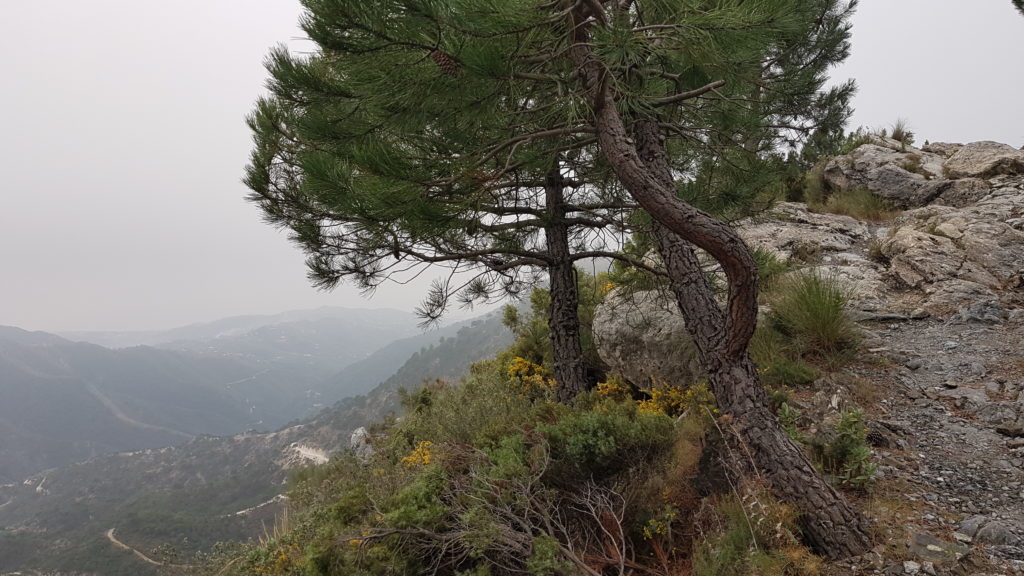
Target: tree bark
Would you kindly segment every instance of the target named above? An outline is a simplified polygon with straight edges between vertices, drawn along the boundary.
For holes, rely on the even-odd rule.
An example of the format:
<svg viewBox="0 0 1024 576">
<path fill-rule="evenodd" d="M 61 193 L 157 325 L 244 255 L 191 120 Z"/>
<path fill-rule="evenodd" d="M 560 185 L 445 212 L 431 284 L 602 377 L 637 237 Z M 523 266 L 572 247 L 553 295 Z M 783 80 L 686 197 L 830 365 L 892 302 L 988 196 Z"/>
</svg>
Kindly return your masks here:
<svg viewBox="0 0 1024 576">
<path fill-rule="evenodd" d="M 570 55 L 592 100 L 593 118 L 601 153 L 628 192 L 657 222 L 655 237 L 669 273 L 670 284 L 707 372 L 721 412 L 731 417 L 739 437 L 749 449 L 754 466 L 768 480 L 774 493 L 797 509 L 804 542 L 817 552 L 836 559 L 864 553 L 870 546 L 866 523 L 857 511 L 817 474 L 804 452 L 785 433 L 768 407 L 767 395 L 746 349 L 757 323 L 757 267 L 750 250 L 733 229 L 678 197 L 660 132 L 654 121 L 636 122 L 632 140 L 616 107 L 604 66 L 596 58 L 588 42 L 587 17 L 576 9 L 573 13 Z M 729 294 L 725 311 L 718 306 L 699 266 L 694 247 L 702 248 L 720 263 L 728 281 Z"/>
<path fill-rule="evenodd" d="M 546 176 L 545 185 L 547 220 L 545 227 L 545 237 L 548 255 L 552 263 L 548 266 L 550 299 L 548 324 L 553 353 L 553 369 L 557 385 L 556 396 L 558 401 L 565 403 L 588 388 L 584 358 L 582 349 L 578 308 L 579 298 L 575 267 L 570 250 L 566 218 L 566 205 L 563 193 L 565 184 L 560 173 L 556 170 Z"/>
</svg>

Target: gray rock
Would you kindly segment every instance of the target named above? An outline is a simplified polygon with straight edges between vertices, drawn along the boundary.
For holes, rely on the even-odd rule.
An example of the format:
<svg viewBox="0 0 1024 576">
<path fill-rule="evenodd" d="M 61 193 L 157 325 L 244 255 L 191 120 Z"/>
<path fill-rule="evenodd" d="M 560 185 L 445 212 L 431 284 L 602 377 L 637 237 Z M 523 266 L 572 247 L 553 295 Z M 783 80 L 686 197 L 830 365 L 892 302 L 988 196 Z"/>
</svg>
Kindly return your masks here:
<svg viewBox="0 0 1024 576">
<path fill-rule="evenodd" d="M 910 556 L 923 561 L 929 561 L 938 565 L 953 563 L 970 550 L 963 545 L 946 542 L 926 533 L 917 533 L 911 539 L 908 546 Z"/>
<path fill-rule="evenodd" d="M 775 205 L 767 218 L 743 221 L 738 224 L 738 231 L 745 241 L 753 248 L 760 247 L 777 253 L 784 258 L 789 258 L 797 246 L 814 245 L 818 250 L 839 252 L 849 250 L 856 240 L 868 238 L 868 229 L 864 224 L 848 216 L 829 214 L 819 214 L 808 211 L 805 204 L 786 202 Z"/>
<path fill-rule="evenodd" d="M 959 525 L 959 532 L 970 537 L 974 543 L 1016 546 L 1024 544 L 1024 539 L 1018 534 L 1020 527 L 1010 522 L 994 519 L 984 515 L 978 515 L 967 518 Z"/>
<path fill-rule="evenodd" d="M 952 178 L 976 177 L 981 178 L 989 178 L 1002 174 L 1024 174 L 1024 151 L 1016 149 L 1008 145 L 990 141 L 983 141 L 968 144 L 964 146 L 946 160 L 943 166 L 947 175 Z"/>
<path fill-rule="evenodd" d="M 1016 187 L 1002 186 L 975 203 L 965 207 L 931 205 L 906 212 L 894 222 L 887 237 L 879 247 L 889 263 L 888 274 L 910 288 L 921 290 L 926 297 L 920 308 L 942 317 L 959 311 L 967 305 L 963 320 L 990 323 L 1003 321 L 1009 314 L 995 309 L 998 294 L 1024 286 L 1024 232 L 1008 224 L 1024 217 L 1024 191 Z M 1024 177 L 1018 176 L 1008 181 L 1024 184 Z M 986 307 L 980 314 L 975 313 L 980 305 Z"/>
<path fill-rule="evenodd" d="M 847 155 L 834 158 L 825 166 L 824 177 L 829 186 L 834 190 L 840 191 L 863 188 L 901 207 L 922 206 L 940 192 L 929 189 L 923 195 L 920 190 L 928 181 L 942 177 L 942 156 L 911 147 L 906 147 L 889 139 L 876 139 L 875 143 L 862 145 Z"/>
<path fill-rule="evenodd" d="M 637 386 L 648 387 L 654 382 L 666 382 L 687 387 L 703 375 L 694 345 L 676 305 L 657 292 L 638 292 L 628 296 L 615 289 L 596 310 L 593 325 L 594 337 L 599 355 L 612 369 Z"/>
<path fill-rule="evenodd" d="M 917 194 L 923 201 L 928 202 L 934 201 L 943 205 L 955 207 L 964 207 L 975 203 L 987 195 L 992 188 L 987 181 L 976 178 L 963 178 L 963 179 L 931 181 L 922 186 Z"/>
<path fill-rule="evenodd" d="M 368 431 L 365 427 L 360 427 L 352 432 L 350 439 L 350 448 L 361 461 L 367 461 L 376 451 L 370 443 L 370 435 Z"/>
<path fill-rule="evenodd" d="M 1014 422 L 1012 423 L 1006 423 L 996 426 L 995 430 L 1000 434 L 1012 438 L 1019 438 L 1024 437 L 1024 425 Z"/>
<path fill-rule="evenodd" d="M 925 144 L 921 149 L 926 152 L 932 153 L 947 158 L 953 155 L 963 147 L 963 144 L 958 143 L 954 143 L 932 142 L 934 143 Z"/>
<path fill-rule="evenodd" d="M 972 323 L 997 324 L 1006 320 L 1008 315 L 1005 309 L 995 300 L 990 299 L 973 303 L 960 308 L 957 313 L 957 317 L 961 322 Z"/>
</svg>

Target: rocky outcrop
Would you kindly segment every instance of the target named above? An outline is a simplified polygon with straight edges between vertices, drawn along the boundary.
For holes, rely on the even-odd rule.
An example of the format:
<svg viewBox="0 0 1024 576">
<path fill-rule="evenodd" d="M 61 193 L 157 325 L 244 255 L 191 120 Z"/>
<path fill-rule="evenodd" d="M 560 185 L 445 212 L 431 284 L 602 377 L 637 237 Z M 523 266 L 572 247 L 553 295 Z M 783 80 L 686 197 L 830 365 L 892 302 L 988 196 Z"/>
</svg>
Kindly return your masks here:
<svg viewBox="0 0 1024 576">
<path fill-rule="evenodd" d="M 931 200 L 936 192 L 932 187 L 925 186 L 931 181 L 943 178 L 943 168 L 944 156 L 915 148 L 887 138 L 874 137 L 872 143 L 862 145 L 847 155 L 837 157 L 827 163 L 822 176 L 831 190 L 840 191 L 855 189 L 866 189 L 896 206 L 904 208 L 924 205 Z"/>
<path fill-rule="evenodd" d="M 993 190 L 978 201 L 963 207 L 934 205 L 908 211 L 895 221 L 881 247 L 881 252 L 889 261 L 889 274 L 907 287 L 920 290 L 924 293 L 927 306 L 940 313 L 951 313 L 960 307 L 986 300 L 1014 299 L 1024 287 L 1024 177 L 1004 178 L 991 181 Z"/>
<path fill-rule="evenodd" d="M 768 249 L 783 259 L 798 257 L 809 258 L 827 274 L 838 277 L 848 288 L 855 307 L 862 310 L 881 310 L 887 307 L 879 297 L 885 292 L 884 267 L 869 259 L 864 248 L 874 235 L 868 226 L 848 216 L 810 212 L 803 203 L 778 203 L 765 217 L 739 223 L 739 233 L 752 248 Z"/>
<path fill-rule="evenodd" d="M 629 294 L 617 289 L 611 292 L 596 312 L 593 324 L 595 342 L 600 356 L 611 368 L 638 387 L 645 388 L 658 381 L 685 386 L 695 383 L 702 373 L 693 342 L 686 330 L 685 324 L 674 303 L 657 291 L 648 291 Z"/>
<path fill-rule="evenodd" d="M 1019 150 L 1009 145 L 988 141 L 982 141 L 968 144 L 962 147 L 945 161 L 943 165 L 946 175 L 950 178 L 963 178 L 967 177 L 982 178 L 990 178 L 1000 175 L 1024 174 L 1024 150 Z"/>
</svg>

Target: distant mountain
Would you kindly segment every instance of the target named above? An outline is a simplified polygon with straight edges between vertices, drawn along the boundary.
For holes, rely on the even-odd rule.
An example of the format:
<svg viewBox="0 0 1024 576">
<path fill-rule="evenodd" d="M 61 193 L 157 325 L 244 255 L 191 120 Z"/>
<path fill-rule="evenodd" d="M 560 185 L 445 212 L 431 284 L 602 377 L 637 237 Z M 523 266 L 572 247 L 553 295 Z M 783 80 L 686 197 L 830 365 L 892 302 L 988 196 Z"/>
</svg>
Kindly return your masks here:
<svg viewBox="0 0 1024 576">
<path fill-rule="evenodd" d="M 337 307 L 321 307 L 314 309 L 298 310 L 269 315 L 248 315 L 229 317 L 209 322 L 192 324 L 167 330 L 151 331 L 81 331 L 59 332 L 60 336 L 71 340 L 88 342 L 110 348 L 122 348 L 142 345 L 156 346 L 187 341 L 204 341 L 244 335 L 263 327 L 307 321 L 337 320 L 356 326 L 392 327 L 408 332 L 415 326 L 416 320 L 413 314 L 392 309 L 360 309 Z"/>
<path fill-rule="evenodd" d="M 165 446 L 184 442 L 199 434 L 227 434 L 255 426 L 259 417 L 224 390 L 224 384 L 250 376 L 252 368 L 236 361 L 214 358 L 202 358 L 176 352 L 140 347 L 114 351 L 90 344 L 72 342 L 50 335 L 7 328 L 0 331 L 0 438 L 0 483 L 18 480 L 39 470 L 117 451 Z"/>
<path fill-rule="evenodd" d="M 229 435 L 251 429 L 271 430 L 308 415 L 340 399 L 365 392 L 392 372 L 404 359 L 384 358 L 377 367 L 366 359 L 384 345 L 419 332 L 413 315 L 399 311 L 324 308 L 276 315 L 233 318 L 159 333 L 160 347 L 140 346 L 112 349 L 85 342 L 75 342 L 50 334 L 0 326 L 0 483 L 15 481 L 41 470 L 110 453 L 181 444 L 200 434 Z M 361 362 L 361 370 L 345 380 L 335 376 L 353 362 Z M 130 340 L 122 335 L 121 344 Z"/>
<path fill-rule="evenodd" d="M 349 436 L 356 427 L 371 424 L 398 410 L 398 388 L 417 388 L 424 379 L 457 378 L 465 374 L 471 363 L 490 357 L 511 343 L 512 336 L 501 324 L 500 315 L 494 314 L 391 343 L 353 367 L 353 374 L 339 373 L 334 378 L 343 385 L 370 380 L 390 366 L 394 373 L 364 396 L 346 399 L 319 414 L 273 433 L 254 433 L 223 437 L 199 437 L 179 447 L 100 457 L 84 463 L 40 473 L 23 482 L 0 486 L 0 572 L 39 570 L 71 570 L 108 576 L 156 574 L 155 568 L 112 544 L 106 534 L 113 528 L 118 540 L 147 554 L 160 544 L 172 544 L 186 557 L 220 540 L 259 537 L 274 521 L 289 470 L 347 448 Z"/>
</svg>

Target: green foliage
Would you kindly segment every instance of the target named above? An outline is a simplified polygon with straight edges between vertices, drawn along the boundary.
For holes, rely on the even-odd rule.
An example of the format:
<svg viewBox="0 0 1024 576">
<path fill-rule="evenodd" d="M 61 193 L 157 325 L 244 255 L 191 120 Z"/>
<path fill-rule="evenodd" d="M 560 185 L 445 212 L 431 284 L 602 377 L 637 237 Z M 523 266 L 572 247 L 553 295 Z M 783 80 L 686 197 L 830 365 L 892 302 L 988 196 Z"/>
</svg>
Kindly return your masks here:
<svg viewBox="0 0 1024 576">
<path fill-rule="evenodd" d="M 799 410 L 793 408 L 787 403 L 783 402 L 780 406 L 777 414 L 781 425 L 788 435 L 796 442 L 804 442 L 804 437 L 798 427 L 802 415 Z"/>
<path fill-rule="evenodd" d="M 876 467 L 872 460 L 871 451 L 866 442 L 867 430 L 864 424 L 864 413 L 860 408 L 844 411 L 830 438 L 825 441 L 816 441 L 811 443 L 811 448 L 816 459 L 825 470 L 839 478 L 842 483 L 863 489 L 873 483 Z"/>
<path fill-rule="evenodd" d="M 503 324 L 515 334 L 516 340 L 512 347 L 506 352 L 504 359 L 519 357 L 551 370 L 553 366 L 553 354 L 548 323 L 549 316 L 550 294 L 545 288 L 534 288 L 530 293 L 528 310 L 509 305 L 503 309 Z M 603 377 L 606 366 L 597 351 L 592 328 L 595 311 L 607 293 L 605 286 L 609 281 L 607 273 L 592 275 L 577 268 L 576 273 L 579 304 L 577 312 L 580 324 L 580 336 L 585 368 L 593 383 Z"/>
<path fill-rule="evenodd" d="M 849 296 L 837 277 L 814 271 L 799 271 L 788 276 L 781 287 L 771 297 L 768 318 L 771 327 L 787 337 L 794 339 L 804 354 L 824 358 L 836 358 L 855 350 L 860 340 L 860 336 L 856 326 L 846 315 L 846 307 Z"/>
<path fill-rule="evenodd" d="M 538 430 L 546 436 L 550 445 L 553 462 L 552 472 L 560 480 L 575 479 L 589 477 L 600 479 L 624 472 L 646 462 L 655 460 L 666 452 L 673 442 L 673 420 L 662 414 L 652 414 L 639 411 L 633 402 L 604 403 L 599 410 L 574 412 L 561 419 L 557 423 L 541 425 Z"/>
<path fill-rule="evenodd" d="M 763 291 L 771 291 L 777 280 L 790 269 L 788 261 L 782 259 L 772 250 L 759 246 L 753 249 L 753 255 L 758 267 L 758 271 Z"/>
<path fill-rule="evenodd" d="M 733 496 L 720 500 L 704 521 L 709 529 L 693 552 L 693 576 L 815 576 L 820 573 L 820 560 L 798 544 L 794 534 L 798 533 L 793 512 L 763 492 L 750 490 L 741 497 Z"/>
<path fill-rule="evenodd" d="M 532 576 L 559 576 L 572 574 L 571 570 L 572 566 L 564 557 L 559 549 L 560 545 L 557 540 L 547 535 L 535 536 L 533 542 L 532 553 L 527 562 L 528 573 Z"/>
<path fill-rule="evenodd" d="M 774 389 L 805 386 L 816 380 L 820 375 L 819 371 L 807 363 L 803 358 L 805 350 L 798 342 L 768 325 L 763 324 L 758 326 L 750 344 L 751 356 L 758 368 L 762 382 Z"/>
<path fill-rule="evenodd" d="M 854 150 L 862 145 L 872 143 L 873 139 L 873 133 L 864 127 L 860 127 L 847 135 L 839 149 L 839 155 L 845 155 L 849 154 Z"/>
</svg>

